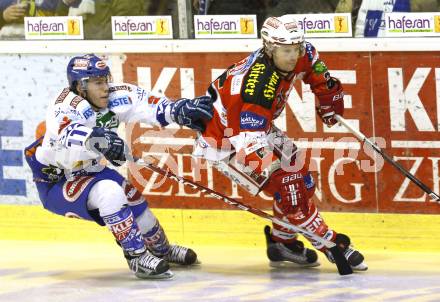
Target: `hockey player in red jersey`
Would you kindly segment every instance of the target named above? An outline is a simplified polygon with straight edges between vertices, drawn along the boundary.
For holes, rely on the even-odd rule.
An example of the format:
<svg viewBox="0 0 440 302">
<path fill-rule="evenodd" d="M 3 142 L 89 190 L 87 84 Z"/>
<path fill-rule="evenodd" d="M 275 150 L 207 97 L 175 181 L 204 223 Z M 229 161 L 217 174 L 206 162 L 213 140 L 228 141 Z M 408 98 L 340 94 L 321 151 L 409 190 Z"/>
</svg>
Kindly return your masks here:
<svg viewBox="0 0 440 302">
<path fill-rule="evenodd" d="M 295 81 L 301 80 L 308 84 L 318 100 L 317 112 L 322 121 L 329 126 L 336 124 L 335 114 L 343 115 L 344 107 L 343 98 L 344 94 L 341 82 L 336 78 L 331 76 L 313 45 L 305 41 L 303 33 L 293 17 L 286 15 L 279 17 L 271 17 L 265 20 L 261 30 L 263 47 L 229 68 L 209 86 L 208 91 L 214 101 L 214 116 L 197 140 L 193 156 L 207 159 L 220 171 L 254 195 L 262 191 L 274 198 L 273 207 L 274 216 L 311 231 L 324 238 L 335 242 L 343 251 L 345 256 L 354 270 L 366 270 L 367 266 L 361 253 L 351 247 L 349 237 L 333 230 L 327 226 L 311 198 L 314 193 L 315 185 L 307 166 L 300 161 L 299 151 L 283 132 L 275 127 L 273 122 L 282 112 Z M 267 254 L 273 266 L 288 263 L 304 266 L 314 266 L 319 265 L 316 251 L 306 248 L 293 232 L 274 224 L 272 229 L 266 225 Z M 314 247 L 324 253 L 330 261 L 334 262 L 332 256 L 322 244 L 309 239 Z"/>
</svg>

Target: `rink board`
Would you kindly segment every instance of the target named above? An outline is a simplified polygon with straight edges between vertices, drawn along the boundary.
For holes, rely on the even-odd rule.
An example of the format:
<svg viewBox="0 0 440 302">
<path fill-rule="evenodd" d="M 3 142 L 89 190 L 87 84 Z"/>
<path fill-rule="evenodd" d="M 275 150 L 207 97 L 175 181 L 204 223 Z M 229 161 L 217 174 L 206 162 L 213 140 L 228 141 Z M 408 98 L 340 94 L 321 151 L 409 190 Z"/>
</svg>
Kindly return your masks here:
<svg viewBox="0 0 440 302">
<path fill-rule="evenodd" d="M 204 94 L 210 82 L 215 79 L 229 66 L 262 45 L 260 39 L 230 41 L 226 40 L 150 41 L 64 41 L 60 43 L 41 42 L 29 44 L 17 42 L 0 42 L 0 61 L 4 66 L 4 72 L 0 76 L 0 153 L 2 157 L 0 179 L 0 204 L 38 204 L 38 195 L 22 153 L 23 148 L 32 142 L 36 126 L 43 120 L 48 103 L 56 98 L 65 86 L 65 66 L 72 54 L 91 52 L 106 55 L 115 82 L 125 81 L 173 98 L 188 97 Z M 384 150 L 436 193 L 440 187 L 440 73 L 438 47 L 440 39 L 359 39 L 311 39 L 332 73 L 341 79 L 346 94 L 344 98 L 346 108 L 344 117 L 366 135 L 384 143 Z M 297 81 L 292 90 L 284 114 L 275 123 L 302 148 L 306 148 L 312 164 L 311 169 L 318 187 L 315 196 L 319 209 L 326 212 L 440 214 L 440 208 L 422 191 L 391 166 L 366 149 L 350 133 L 339 127 L 325 128 L 315 112 L 316 99 L 308 86 Z M 210 167 L 196 168 L 191 161 L 191 151 L 195 135 L 193 131 L 170 126 L 165 131 L 138 124 L 128 125 L 119 131 L 137 154 L 155 154 L 162 160 L 170 154 L 177 174 L 194 179 L 218 191 L 262 209 L 271 209 L 271 202 L 262 195 L 255 199 L 233 185 Z M 137 168 L 126 173 L 143 192 L 153 208 L 176 208 L 214 210 L 230 210 L 228 205 L 170 181 L 161 182 L 147 171 Z"/>
<path fill-rule="evenodd" d="M 336 230 L 349 234 L 358 248 L 364 250 L 382 250 L 426 252 L 440 252 L 440 243 L 437 238 L 440 231 L 437 216 L 433 215 L 339 213 L 325 212 L 323 215 L 327 223 Z M 154 211 L 167 232 L 171 242 L 189 245 L 211 245 L 253 247 L 264 247 L 264 242 L 263 228 L 267 221 L 244 211 L 228 210 L 154 209 Z M 22 206 L 0 205 L 2 216 L 0 223 L 0 240 L 30 240 L 88 242 L 108 242 L 112 240 L 111 234 L 104 228 L 93 223 L 76 219 L 66 218 L 49 213 L 39 206 Z"/>
</svg>

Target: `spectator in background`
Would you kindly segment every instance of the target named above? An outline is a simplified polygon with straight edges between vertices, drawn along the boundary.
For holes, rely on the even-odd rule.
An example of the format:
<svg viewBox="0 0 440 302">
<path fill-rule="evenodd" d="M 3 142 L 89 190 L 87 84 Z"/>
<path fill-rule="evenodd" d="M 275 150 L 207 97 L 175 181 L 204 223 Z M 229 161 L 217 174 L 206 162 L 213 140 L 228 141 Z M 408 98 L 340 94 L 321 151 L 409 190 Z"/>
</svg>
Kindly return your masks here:
<svg viewBox="0 0 440 302">
<path fill-rule="evenodd" d="M 1 13 L 0 22 L 0 38 L 5 39 L 20 39 L 24 38 L 24 28 L 23 24 L 25 16 L 52 16 L 54 15 L 59 0 L 24 0 L 20 1 L 14 0 L 0 0 L 0 9 Z"/>
<path fill-rule="evenodd" d="M 384 14 L 390 12 L 434 12 L 439 11 L 439 1 L 435 0 L 397 0 L 393 1 L 381 0 L 369 0 L 367 1 L 363 0 L 357 18 L 355 29 L 355 37 L 379 37 L 384 35 L 385 26 L 384 23 Z"/>
<path fill-rule="evenodd" d="M 154 0 L 145 0 L 146 12 L 146 16 L 172 16 L 172 25 L 174 38 L 178 38 L 178 34 L 179 24 L 178 15 L 177 0 L 164 0 L 160 1 Z"/>
<path fill-rule="evenodd" d="M 84 39 L 105 40 L 111 40 L 112 38 L 111 16 L 132 16 L 145 15 L 146 10 L 144 0 L 61 0 L 57 9 L 57 15 L 68 15 L 83 16 L 84 28 Z"/>
</svg>

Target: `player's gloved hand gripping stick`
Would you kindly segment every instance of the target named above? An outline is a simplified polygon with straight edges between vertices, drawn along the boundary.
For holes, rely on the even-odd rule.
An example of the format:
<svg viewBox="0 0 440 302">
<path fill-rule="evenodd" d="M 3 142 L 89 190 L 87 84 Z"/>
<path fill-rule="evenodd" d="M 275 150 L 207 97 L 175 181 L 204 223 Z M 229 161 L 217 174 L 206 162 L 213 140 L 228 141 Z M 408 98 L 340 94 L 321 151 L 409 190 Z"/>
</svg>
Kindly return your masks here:
<svg viewBox="0 0 440 302">
<path fill-rule="evenodd" d="M 242 203 L 202 185 L 177 175 L 169 171 L 152 164 L 141 159 L 138 159 L 134 162 L 161 175 L 188 186 L 192 188 L 207 194 L 239 209 L 250 212 L 256 215 L 269 220 L 274 223 L 301 234 L 325 245 L 330 251 L 333 256 L 339 272 L 342 275 L 347 275 L 353 273 L 352 269 L 339 247 L 333 242 L 325 239 L 305 229 L 279 219 L 261 210 Z"/>
<path fill-rule="evenodd" d="M 337 114 L 335 114 L 335 119 L 361 141 L 366 143 L 369 145 L 387 161 L 391 164 L 404 175 L 408 178 L 431 197 L 434 201 L 440 202 L 440 196 L 423 183 L 417 178 L 400 165 L 400 164 L 393 160 L 393 158 L 387 154 L 378 146 L 359 131 L 350 125 L 344 118 Z"/>
</svg>

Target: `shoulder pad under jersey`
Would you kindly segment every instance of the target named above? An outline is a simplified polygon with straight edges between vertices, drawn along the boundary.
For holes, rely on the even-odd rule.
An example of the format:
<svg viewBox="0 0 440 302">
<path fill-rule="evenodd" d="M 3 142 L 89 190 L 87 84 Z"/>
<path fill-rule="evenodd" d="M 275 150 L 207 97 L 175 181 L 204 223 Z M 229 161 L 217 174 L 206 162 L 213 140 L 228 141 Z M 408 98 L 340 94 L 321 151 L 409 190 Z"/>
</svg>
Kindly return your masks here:
<svg viewBox="0 0 440 302">
<path fill-rule="evenodd" d="M 124 112 L 128 110 L 132 106 L 133 102 L 133 97 L 136 93 L 136 89 L 132 85 L 126 84 L 117 84 L 109 86 L 109 96 L 108 109 L 109 109 L 115 112 Z"/>
<path fill-rule="evenodd" d="M 65 88 L 56 99 L 54 109 L 55 118 L 59 115 L 63 115 L 67 116 L 73 120 L 80 120 L 84 119 L 87 120 L 93 116 L 94 112 L 88 101 L 72 92 L 69 88 Z"/>
<path fill-rule="evenodd" d="M 277 90 L 281 81 L 281 75 L 262 58 L 258 58 L 250 68 L 243 81 L 241 95 L 244 103 L 250 103 L 259 105 L 265 108 L 270 109 L 275 98 Z"/>
</svg>

